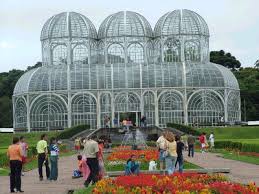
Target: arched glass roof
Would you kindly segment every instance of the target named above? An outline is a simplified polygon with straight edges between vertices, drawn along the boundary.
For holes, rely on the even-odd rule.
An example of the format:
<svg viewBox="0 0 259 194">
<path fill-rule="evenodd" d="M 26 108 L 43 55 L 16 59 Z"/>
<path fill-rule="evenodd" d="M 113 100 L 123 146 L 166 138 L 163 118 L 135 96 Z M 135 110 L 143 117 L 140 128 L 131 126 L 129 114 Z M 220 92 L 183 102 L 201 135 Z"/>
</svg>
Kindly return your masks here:
<svg viewBox="0 0 259 194">
<path fill-rule="evenodd" d="M 109 16 L 103 21 L 99 29 L 98 34 L 98 38 L 120 37 L 122 36 L 143 37 L 152 37 L 152 29 L 148 21 L 141 15 L 137 13 L 129 11 L 123 11 L 116 13 Z"/>
<path fill-rule="evenodd" d="M 62 13 L 55 15 L 48 19 L 46 23 L 44 25 L 41 32 L 41 41 L 46 40 L 44 39 L 63 38 L 68 38 L 66 37 L 75 38 L 92 38 L 96 39 L 97 37 L 97 33 L 95 28 L 91 21 L 88 18 L 81 14 L 74 12 L 62 12 Z"/>
<path fill-rule="evenodd" d="M 156 37 L 159 36 L 181 35 L 198 35 L 209 36 L 209 30 L 207 24 L 203 18 L 198 14 L 192 11 L 185 9 L 181 10 L 175 10 L 167 13 L 160 18 L 157 23 L 154 29 L 154 33 Z"/>
</svg>

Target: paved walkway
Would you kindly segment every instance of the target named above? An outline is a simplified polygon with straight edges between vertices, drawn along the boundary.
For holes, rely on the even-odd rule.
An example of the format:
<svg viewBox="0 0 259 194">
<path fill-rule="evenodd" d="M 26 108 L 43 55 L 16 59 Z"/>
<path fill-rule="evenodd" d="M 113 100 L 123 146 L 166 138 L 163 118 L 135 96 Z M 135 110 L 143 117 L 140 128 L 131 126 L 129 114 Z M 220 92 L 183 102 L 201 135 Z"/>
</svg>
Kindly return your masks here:
<svg viewBox="0 0 259 194">
<path fill-rule="evenodd" d="M 52 182 L 45 180 L 40 182 L 38 178 L 38 173 L 37 169 L 27 172 L 23 178 L 22 176 L 22 188 L 25 192 L 25 194 L 67 194 L 68 190 L 75 189 L 83 188 L 83 179 L 71 179 L 72 171 L 77 168 L 77 160 L 75 155 L 60 158 L 59 163 L 59 178 L 57 182 Z M 195 157 L 191 158 L 187 157 L 185 152 L 185 159 L 188 161 L 204 168 L 230 168 L 231 172 L 228 176 L 229 176 L 231 180 L 244 183 L 255 181 L 258 186 L 259 184 L 259 165 L 255 165 L 237 161 L 222 158 L 217 156 L 218 154 L 207 153 L 203 154 L 199 153 L 195 153 Z M 0 176 L 0 193 L 5 194 L 9 193 L 9 176 Z"/>
<path fill-rule="evenodd" d="M 185 152 L 185 159 L 190 162 L 204 168 L 230 168 L 230 172 L 231 173 L 227 174 L 231 180 L 243 183 L 255 182 L 258 186 L 259 184 L 259 165 L 250 164 L 238 161 L 226 159 L 220 157 L 220 154 L 208 153 L 203 153 L 205 154 L 199 153 L 195 153 L 195 157 L 193 158 L 189 158 Z"/>
<path fill-rule="evenodd" d="M 59 177 L 57 181 L 52 181 L 52 182 L 45 180 L 40 182 L 38 177 L 38 173 L 37 169 L 27 172 L 22 178 L 22 190 L 25 190 L 24 194 L 67 194 L 68 190 L 72 189 L 76 189 L 83 188 L 83 182 L 84 182 L 82 178 L 78 179 L 73 179 L 71 178 L 73 170 L 77 168 L 77 159 L 75 155 L 73 156 L 61 157 L 59 160 Z M 2 194 L 6 194 L 10 192 L 9 187 L 9 176 L 0 176 L 0 193 Z M 44 169 L 43 168 L 45 174 L 45 167 Z"/>
</svg>

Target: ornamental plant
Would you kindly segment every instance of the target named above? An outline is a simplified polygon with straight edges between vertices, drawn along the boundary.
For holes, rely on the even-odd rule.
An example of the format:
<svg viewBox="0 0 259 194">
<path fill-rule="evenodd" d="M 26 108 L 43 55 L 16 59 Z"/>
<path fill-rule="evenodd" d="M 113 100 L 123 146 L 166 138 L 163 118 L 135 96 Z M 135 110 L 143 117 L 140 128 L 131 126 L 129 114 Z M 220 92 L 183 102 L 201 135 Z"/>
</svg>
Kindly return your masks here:
<svg viewBox="0 0 259 194">
<path fill-rule="evenodd" d="M 114 179 L 104 179 L 98 182 L 92 192 L 96 194 L 115 193 L 122 194 L 126 193 L 133 194 L 165 194 L 169 193 L 176 194 L 227 194 L 250 194 L 259 193 L 259 188 L 253 183 L 246 185 L 235 183 L 228 181 L 226 177 L 221 174 L 214 174 L 210 175 L 206 174 L 189 173 L 177 174 L 167 176 L 163 175 L 141 174 L 138 176 L 121 176 Z"/>
</svg>

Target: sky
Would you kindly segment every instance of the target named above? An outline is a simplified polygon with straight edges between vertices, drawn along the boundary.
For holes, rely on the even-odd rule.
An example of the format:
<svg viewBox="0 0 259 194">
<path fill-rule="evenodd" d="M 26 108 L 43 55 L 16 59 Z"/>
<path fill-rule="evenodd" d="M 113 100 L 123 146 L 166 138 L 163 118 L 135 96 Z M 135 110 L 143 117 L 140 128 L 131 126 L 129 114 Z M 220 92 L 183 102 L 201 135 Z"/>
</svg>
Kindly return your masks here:
<svg viewBox="0 0 259 194">
<path fill-rule="evenodd" d="M 153 28 L 160 17 L 167 12 L 177 9 L 189 9 L 195 11 L 203 17 L 209 26 L 210 34 L 210 50 L 224 50 L 231 53 L 241 62 L 243 67 L 253 66 L 255 61 L 259 59 L 259 0 L 170 0 L 46 0 L 42 1 L 32 0 L 1 0 L 0 5 L 0 72 L 5 72 L 14 69 L 25 69 L 29 66 L 34 65 L 37 61 L 41 61 L 41 51 L 40 32 L 45 22 L 53 15 L 66 11 L 74 11 L 82 14 L 89 18 L 93 23 L 97 30 L 104 19 L 111 14 L 120 11 L 134 11 L 139 13 L 145 17 L 150 23 Z"/>
</svg>

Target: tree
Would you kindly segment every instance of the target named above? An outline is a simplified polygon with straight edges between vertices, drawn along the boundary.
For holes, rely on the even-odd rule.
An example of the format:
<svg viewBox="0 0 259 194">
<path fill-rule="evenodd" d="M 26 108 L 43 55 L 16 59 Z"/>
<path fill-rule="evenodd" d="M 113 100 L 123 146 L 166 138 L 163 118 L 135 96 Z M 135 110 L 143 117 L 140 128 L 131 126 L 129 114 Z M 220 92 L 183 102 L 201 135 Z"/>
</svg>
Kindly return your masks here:
<svg viewBox="0 0 259 194">
<path fill-rule="evenodd" d="M 12 127 L 13 124 L 12 123 L 13 118 L 12 113 L 12 102 L 11 98 L 10 98 L 7 96 L 2 96 L 4 97 L 0 97 L 0 128 L 7 127 Z"/>
<path fill-rule="evenodd" d="M 211 51 L 210 54 L 210 61 L 214 63 L 222 65 L 228 68 L 240 68 L 241 66 L 241 65 L 240 61 L 235 58 L 235 57 L 230 54 L 232 53 L 225 53 L 224 49 L 219 51 Z"/>
<path fill-rule="evenodd" d="M 255 63 L 255 68 L 259 68 L 259 61 L 258 59 Z"/>
</svg>

